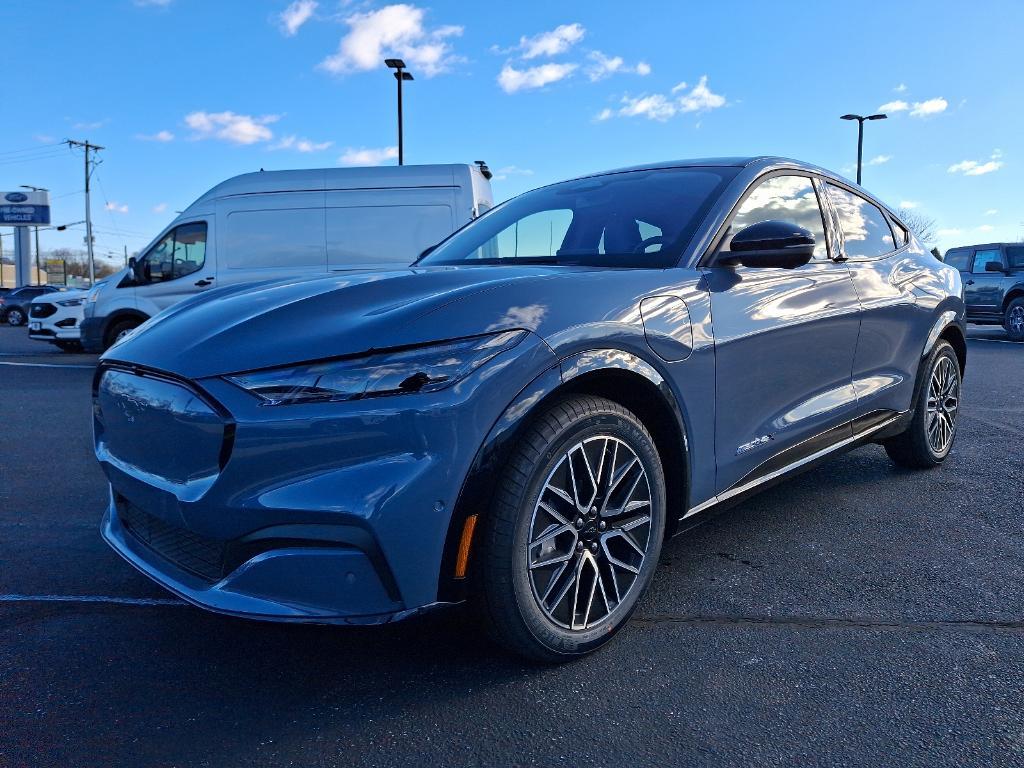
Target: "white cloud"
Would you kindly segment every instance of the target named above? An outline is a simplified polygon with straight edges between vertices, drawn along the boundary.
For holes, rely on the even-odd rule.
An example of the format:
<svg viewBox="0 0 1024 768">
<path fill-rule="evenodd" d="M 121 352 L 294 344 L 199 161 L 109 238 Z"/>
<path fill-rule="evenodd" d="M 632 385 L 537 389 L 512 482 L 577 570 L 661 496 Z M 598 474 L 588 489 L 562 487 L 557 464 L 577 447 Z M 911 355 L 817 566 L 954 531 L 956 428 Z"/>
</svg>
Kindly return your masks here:
<svg viewBox="0 0 1024 768">
<path fill-rule="evenodd" d="M 895 100 L 883 104 L 878 107 L 877 112 L 884 113 L 894 113 L 908 110 L 910 107 L 906 101 L 900 100 Z"/>
<path fill-rule="evenodd" d="M 868 161 L 868 165 L 879 165 L 884 164 L 888 162 L 892 159 L 892 155 L 878 155 Z"/>
<path fill-rule="evenodd" d="M 995 215 L 999 213 L 999 210 L 997 209 L 992 208 L 985 211 L 984 215 L 986 216 L 990 216 Z"/>
<path fill-rule="evenodd" d="M 137 134 L 136 138 L 140 140 L 146 141 L 169 142 L 174 140 L 174 134 L 167 130 L 161 130 L 156 133 L 151 135 L 141 134 Z"/>
<path fill-rule="evenodd" d="M 509 165 L 496 170 L 493 179 L 497 181 L 504 180 L 511 176 L 530 176 L 534 175 L 534 171 L 530 169 L 520 168 L 514 165 Z"/>
<path fill-rule="evenodd" d="M 338 160 L 339 164 L 351 166 L 374 166 L 382 164 L 385 160 L 397 159 L 398 155 L 397 145 L 381 148 L 348 148 Z"/>
<path fill-rule="evenodd" d="M 230 111 L 215 113 L 196 111 L 185 116 L 185 123 L 195 132 L 194 137 L 198 139 L 219 138 L 233 143 L 246 145 L 270 140 L 273 136 L 272 131 L 266 126 L 279 120 L 281 116 L 272 114 L 257 117 L 248 115 L 237 114 Z"/>
<path fill-rule="evenodd" d="M 596 82 L 617 73 L 632 73 L 644 76 L 650 74 L 651 70 L 650 66 L 644 62 L 639 62 L 635 65 L 631 66 L 626 65 L 622 57 L 618 56 L 610 57 L 599 51 L 594 50 L 587 55 L 591 63 L 586 68 L 586 73 L 591 82 Z"/>
<path fill-rule="evenodd" d="M 703 75 L 696 86 L 687 94 L 680 99 L 680 107 L 682 112 L 697 112 L 706 111 L 724 106 L 726 102 L 725 97 L 714 93 L 707 87 L 708 76 Z"/>
<path fill-rule="evenodd" d="M 931 115 L 938 114 L 946 110 L 948 106 L 948 102 L 943 97 L 939 97 L 920 102 L 915 102 L 910 112 L 910 116 L 921 117 L 926 117 Z"/>
<path fill-rule="evenodd" d="M 943 229 L 939 229 L 936 234 L 940 237 L 951 237 L 963 234 L 963 230 L 958 228 L 947 228 Z"/>
<path fill-rule="evenodd" d="M 578 23 L 560 25 L 553 30 L 540 33 L 532 37 L 522 36 L 518 46 L 505 52 L 519 51 L 523 59 L 531 59 L 539 57 L 551 57 L 564 53 L 584 38 L 586 31 L 584 27 Z"/>
<path fill-rule="evenodd" d="M 907 87 L 904 83 L 900 83 L 900 84 L 892 89 L 896 92 L 901 93 L 906 92 L 907 88 Z"/>
<path fill-rule="evenodd" d="M 539 88 L 569 77 L 578 68 L 578 64 L 566 63 L 548 63 L 522 70 L 516 68 L 510 64 L 506 64 L 499 74 L 497 80 L 501 88 L 507 93 L 514 93 L 521 90 Z"/>
<path fill-rule="evenodd" d="M 108 211 L 115 212 L 123 214 L 127 214 L 129 211 L 127 204 L 120 204 L 115 201 L 110 201 L 105 204 L 105 209 Z"/>
<path fill-rule="evenodd" d="M 304 138 L 300 139 L 294 135 L 290 135 L 284 137 L 269 148 L 273 150 L 294 149 L 303 153 L 311 153 L 325 150 L 329 148 L 333 145 L 333 141 L 315 142 Z"/>
<path fill-rule="evenodd" d="M 94 121 L 82 121 L 74 123 L 72 127 L 76 130 L 90 131 L 99 129 L 106 124 L 109 120 L 105 118 L 105 119 Z"/>
<path fill-rule="evenodd" d="M 280 13 L 278 19 L 282 33 L 288 36 L 294 36 L 299 30 L 313 15 L 318 5 L 317 0 L 294 0 L 285 10 Z"/>
<path fill-rule="evenodd" d="M 453 54 L 448 38 L 460 36 L 464 29 L 460 26 L 448 25 L 430 29 L 424 27 L 425 10 L 410 4 L 393 4 L 370 12 L 353 14 L 345 19 L 350 31 L 340 40 L 337 52 L 324 59 L 318 66 L 334 75 L 380 68 L 385 57 L 393 56 L 402 58 L 418 74 L 430 77 L 446 71 L 450 65 L 462 59 Z"/>
<path fill-rule="evenodd" d="M 681 113 L 704 112 L 725 106 L 727 102 L 725 97 L 710 90 L 707 85 L 708 78 L 705 74 L 694 87 L 687 92 L 688 86 L 684 81 L 672 88 L 670 95 L 658 94 L 645 94 L 635 97 L 627 95 L 622 97 L 619 110 L 604 109 L 595 116 L 596 121 L 605 121 L 616 115 L 623 117 L 634 117 L 641 116 L 653 120 L 664 122 Z"/>
<path fill-rule="evenodd" d="M 152 209 L 153 213 L 163 213 L 168 207 L 166 202 L 162 202 L 153 206 Z"/>
<path fill-rule="evenodd" d="M 910 201 L 904 200 L 899 203 L 899 208 L 904 209 L 910 210 L 919 207 L 920 203 L 916 201 Z"/>
<path fill-rule="evenodd" d="M 997 149 L 993 151 L 988 161 L 965 160 L 952 165 L 947 169 L 949 173 L 961 173 L 967 176 L 979 176 L 994 172 L 1002 167 L 1003 163 L 1000 159 L 1002 155 L 1001 151 Z"/>
<path fill-rule="evenodd" d="M 993 226 L 988 224 L 984 224 L 977 227 L 977 231 L 982 232 L 991 232 L 996 228 Z"/>
</svg>

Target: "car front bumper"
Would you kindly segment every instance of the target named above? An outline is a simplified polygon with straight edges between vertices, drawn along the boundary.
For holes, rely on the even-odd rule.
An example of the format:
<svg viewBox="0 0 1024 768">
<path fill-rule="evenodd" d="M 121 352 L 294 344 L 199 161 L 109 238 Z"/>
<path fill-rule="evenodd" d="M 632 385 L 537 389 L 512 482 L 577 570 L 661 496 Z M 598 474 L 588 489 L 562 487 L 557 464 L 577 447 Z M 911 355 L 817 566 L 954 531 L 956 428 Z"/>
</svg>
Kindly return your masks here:
<svg viewBox="0 0 1024 768">
<path fill-rule="evenodd" d="M 104 539 L 125 559 L 156 582 L 194 604 L 218 612 L 261 619 L 331 623 L 381 623 L 436 606 L 454 508 L 482 441 L 508 404 L 529 381 L 556 364 L 552 351 L 532 335 L 517 347 L 447 390 L 357 401 L 268 407 L 233 384 L 218 378 L 189 382 L 163 373 L 105 361 L 98 374 L 95 413 L 96 452 L 112 490 L 102 529 Z"/>
</svg>

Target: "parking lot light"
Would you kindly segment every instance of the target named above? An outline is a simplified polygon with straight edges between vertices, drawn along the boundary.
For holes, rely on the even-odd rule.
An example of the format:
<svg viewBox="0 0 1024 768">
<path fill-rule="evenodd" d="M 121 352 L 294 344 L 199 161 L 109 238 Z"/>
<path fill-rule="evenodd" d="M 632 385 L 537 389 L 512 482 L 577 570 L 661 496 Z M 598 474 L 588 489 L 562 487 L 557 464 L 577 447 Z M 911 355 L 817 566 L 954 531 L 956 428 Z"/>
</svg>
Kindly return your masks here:
<svg viewBox="0 0 1024 768">
<path fill-rule="evenodd" d="M 857 170 L 856 181 L 861 185 L 862 169 L 863 125 L 865 120 L 878 120 L 887 119 L 887 115 L 882 113 L 878 113 L 866 116 L 862 116 L 850 113 L 841 116 L 841 120 L 854 120 L 858 121 L 858 140 L 857 163 Z"/>
<path fill-rule="evenodd" d="M 401 59 L 389 58 L 384 60 L 385 65 L 394 70 L 394 75 L 397 82 L 397 105 L 398 127 L 398 165 L 404 165 L 403 126 L 403 110 L 402 87 L 403 81 L 411 81 L 415 78 L 405 69 L 407 64 Z"/>
</svg>

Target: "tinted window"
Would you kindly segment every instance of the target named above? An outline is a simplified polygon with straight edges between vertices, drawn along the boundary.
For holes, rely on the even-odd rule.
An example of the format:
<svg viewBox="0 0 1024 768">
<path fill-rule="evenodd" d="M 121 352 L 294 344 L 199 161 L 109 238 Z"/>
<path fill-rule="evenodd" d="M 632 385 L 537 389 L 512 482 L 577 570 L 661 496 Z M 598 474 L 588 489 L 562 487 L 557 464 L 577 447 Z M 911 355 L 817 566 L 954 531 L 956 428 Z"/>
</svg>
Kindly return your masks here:
<svg viewBox="0 0 1024 768">
<path fill-rule="evenodd" d="M 987 249 L 985 250 L 979 250 L 975 252 L 972 271 L 975 273 L 983 273 L 986 271 L 985 267 L 988 262 L 996 262 L 1002 264 L 1001 252 L 997 249 Z"/>
<path fill-rule="evenodd" d="M 318 266 L 326 267 L 324 208 L 292 208 L 288 209 L 237 211 L 228 214 L 223 234 L 226 266 L 231 269 Z"/>
<path fill-rule="evenodd" d="M 1024 246 L 1010 246 L 1006 248 L 1010 267 L 1020 269 L 1024 268 Z"/>
<path fill-rule="evenodd" d="M 966 272 L 970 270 L 971 256 L 970 250 L 951 250 L 946 253 L 944 261 L 947 264 L 961 271 Z"/>
<path fill-rule="evenodd" d="M 145 277 L 148 282 L 160 282 L 192 274 L 202 268 L 205 263 L 205 251 L 207 235 L 207 226 L 205 222 L 194 222 L 178 226 L 169 232 L 143 256 L 140 262 Z"/>
<path fill-rule="evenodd" d="M 827 245 L 821 210 L 811 178 L 787 175 L 769 178 L 755 188 L 741 205 L 733 220 L 727 241 L 723 245 L 723 250 L 728 250 L 731 237 L 748 226 L 768 220 L 779 220 L 793 223 L 811 232 L 815 239 L 815 258 L 827 258 Z"/>
<path fill-rule="evenodd" d="M 874 258 L 895 250 L 894 239 L 887 220 L 878 207 L 858 195 L 831 184 L 827 184 L 828 191 L 837 212 L 843 232 L 845 247 L 845 255 L 849 258 Z"/>
<path fill-rule="evenodd" d="M 423 259 L 422 264 L 520 263 L 531 260 L 547 263 L 627 267 L 664 267 L 676 264 L 696 227 L 725 184 L 735 176 L 737 169 L 708 167 L 623 172 L 565 182 L 529 192 L 494 209 L 461 230 Z"/>
</svg>

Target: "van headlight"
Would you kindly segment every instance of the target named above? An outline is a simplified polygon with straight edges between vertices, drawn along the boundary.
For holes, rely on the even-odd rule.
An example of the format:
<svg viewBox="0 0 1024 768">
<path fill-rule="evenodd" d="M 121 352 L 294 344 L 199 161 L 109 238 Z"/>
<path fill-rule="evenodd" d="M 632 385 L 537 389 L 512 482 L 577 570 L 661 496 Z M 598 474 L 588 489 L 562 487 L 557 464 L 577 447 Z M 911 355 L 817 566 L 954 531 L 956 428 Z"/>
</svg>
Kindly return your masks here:
<svg viewBox="0 0 1024 768">
<path fill-rule="evenodd" d="M 224 378 L 260 398 L 264 405 L 274 405 L 351 400 L 378 396 L 437 391 L 453 385 L 496 356 L 520 343 L 527 333 L 522 329 L 440 343 L 383 351 L 356 358 L 317 362 L 231 375 Z"/>
</svg>

